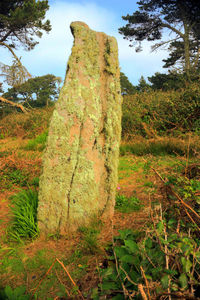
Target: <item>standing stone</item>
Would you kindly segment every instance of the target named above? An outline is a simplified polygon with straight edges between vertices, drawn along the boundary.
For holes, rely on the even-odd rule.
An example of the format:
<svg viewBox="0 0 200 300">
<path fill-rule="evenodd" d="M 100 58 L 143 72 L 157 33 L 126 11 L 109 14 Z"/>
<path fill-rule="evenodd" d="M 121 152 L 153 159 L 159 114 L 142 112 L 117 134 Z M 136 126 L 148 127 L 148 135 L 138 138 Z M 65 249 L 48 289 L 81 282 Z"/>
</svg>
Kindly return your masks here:
<svg viewBox="0 0 200 300">
<path fill-rule="evenodd" d="M 120 73 L 118 59 L 118 49 L 116 39 L 105 34 L 91 30 L 84 22 L 73 22 L 70 27 L 74 38 L 74 43 L 68 63 L 65 81 L 63 86 L 51 120 L 47 145 L 43 161 L 43 172 L 40 179 L 39 194 L 38 221 L 41 234 L 57 233 L 64 234 L 75 230 L 80 226 L 86 226 L 92 219 L 102 217 L 107 219 L 112 217 L 114 211 L 115 195 L 118 177 L 118 160 L 121 129 L 121 108 Z"/>
</svg>

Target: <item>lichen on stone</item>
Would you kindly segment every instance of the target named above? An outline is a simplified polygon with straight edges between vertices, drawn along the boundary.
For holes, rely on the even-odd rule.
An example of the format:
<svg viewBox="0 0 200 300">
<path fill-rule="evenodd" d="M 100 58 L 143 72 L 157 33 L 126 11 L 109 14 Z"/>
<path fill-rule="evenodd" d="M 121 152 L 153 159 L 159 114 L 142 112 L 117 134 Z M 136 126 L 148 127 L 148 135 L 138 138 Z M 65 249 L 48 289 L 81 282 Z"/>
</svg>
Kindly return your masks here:
<svg viewBox="0 0 200 300">
<path fill-rule="evenodd" d="M 74 38 L 74 42 L 71 55 L 68 62 L 65 80 L 51 120 L 47 145 L 43 160 L 43 171 L 40 179 L 39 194 L 38 221 L 41 234 L 45 235 L 54 233 L 65 234 L 75 230 L 80 226 L 87 225 L 93 217 L 112 218 L 114 209 L 119 150 L 121 131 L 121 99 L 117 42 L 114 38 L 102 33 L 93 31 L 85 24 L 81 22 L 73 22 L 70 27 Z"/>
</svg>

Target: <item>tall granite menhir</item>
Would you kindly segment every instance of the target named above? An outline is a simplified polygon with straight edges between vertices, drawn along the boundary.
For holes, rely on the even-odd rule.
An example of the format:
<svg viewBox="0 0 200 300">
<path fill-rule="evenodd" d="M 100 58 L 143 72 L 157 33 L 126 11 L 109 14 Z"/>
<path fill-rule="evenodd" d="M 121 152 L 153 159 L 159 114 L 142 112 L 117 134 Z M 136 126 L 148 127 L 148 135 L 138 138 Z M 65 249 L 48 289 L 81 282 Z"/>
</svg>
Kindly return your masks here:
<svg viewBox="0 0 200 300">
<path fill-rule="evenodd" d="M 114 208 L 116 187 L 118 178 L 117 174 L 119 147 L 121 131 L 121 106 L 120 73 L 118 59 L 118 49 L 116 39 L 100 32 L 95 32 L 82 22 L 73 22 L 70 27 L 74 38 L 74 42 L 71 55 L 68 62 L 65 81 L 63 86 L 51 120 L 47 145 L 43 160 L 43 172 L 40 179 L 39 194 L 38 221 L 41 234 L 56 233 L 65 234 L 75 230 L 80 226 L 86 225 L 95 218 L 112 218 Z"/>
</svg>

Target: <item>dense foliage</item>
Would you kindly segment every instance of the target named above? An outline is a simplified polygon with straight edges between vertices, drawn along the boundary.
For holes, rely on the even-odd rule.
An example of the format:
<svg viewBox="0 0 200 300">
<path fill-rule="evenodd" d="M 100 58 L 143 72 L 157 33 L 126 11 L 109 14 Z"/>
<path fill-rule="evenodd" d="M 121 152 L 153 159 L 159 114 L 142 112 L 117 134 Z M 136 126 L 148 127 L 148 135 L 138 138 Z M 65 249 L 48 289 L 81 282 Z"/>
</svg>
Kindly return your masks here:
<svg viewBox="0 0 200 300">
<path fill-rule="evenodd" d="M 94 289 L 92 298 L 98 300 L 105 294 L 106 299 L 142 299 L 160 299 L 166 296 L 170 296 L 174 299 L 194 299 L 199 296 L 200 288 L 200 250 L 199 229 L 200 218 L 199 214 L 200 202 L 199 193 L 200 185 L 199 181 L 200 169 L 200 165 L 192 165 L 196 172 L 190 172 L 189 168 L 185 167 L 184 174 L 173 176 L 168 176 L 164 179 L 160 176 L 162 184 L 162 202 L 150 208 L 151 221 L 143 231 L 134 231 L 130 229 L 120 230 L 119 235 L 114 238 L 111 246 L 107 251 L 109 256 L 108 258 L 107 267 L 100 270 L 100 275 L 101 281 L 98 288 Z"/>
<path fill-rule="evenodd" d="M 137 91 L 135 87 L 129 80 L 127 76 L 122 72 L 120 72 L 120 77 L 121 91 L 122 95 L 128 95 L 133 94 Z"/>
<path fill-rule="evenodd" d="M 4 76 L 5 81 L 8 85 L 15 86 L 21 84 L 29 78 L 32 77 L 23 65 L 22 66 L 21 59 L 16 55 L 15 51 L 19 46 L 25 48 L 25 50 L 29 50 L 33 49 L 38 42 L 38 38 L 42 38 L 43 31 L 48 32 L 51 30 L 50 20 L 45 20 L 46 11 L 49 9 L 48 0 L 5 0 L 0 2 L 0 46 L 6 47 L 11 54 L 13 58 L 13 62 L 11 66 L 5 65 L 2 61 L 0 64 L 1 76 Z"/>
<path fill-rule="evenodd" d="M 129 134 L 136 135 L 141 135 L 145 137 L 155 137 L 158 135 L 165 135 L 174 132 L 178 133 L 190 131 L 194 131 L 199 132 L 200 124 L 200 87 L 198 82 L 190 85 L 184 89 L 176 90 L 178 91 L 171 90 L 166 92 L 160 91 L 155 91 L 133 94 L 135 95 L 124 96 L 123 106 L 122 127 L 122 135 L 124 136 Z"/>
<path fill-rule="evenodd" d="M 34 77 L 36 78 L 31 78 L 24 83 L 18 86 L 8 89 L 8 90 L 3 96 L 8 99 L 9 99 L 14 102 L 17 102 L 24 103 L 24 105 L 34 107 L 40 107 L 49 105 L 51 102 L 57 100 L 59 93 L 59 86 L 61 82 L 61 79 L 51 74 L 47 74 L 49 75 Z"/>
<path fill-rule="evenodd" d="M 38 42 L 33 39 L 35 37 L 42 37 L 42 31 L 50 32 L 51 28 L 49 20 L 44 20 L 46 12 L 49 7 L 47 0 L 10 0 L 5 0 L 0 2 L 0 45 L 5 46 L 5 42 L 12 48 L 16 48 L 19 44 L 26 48 L 25 49 L 29 50 L 33 48 Z"/>
</svg>

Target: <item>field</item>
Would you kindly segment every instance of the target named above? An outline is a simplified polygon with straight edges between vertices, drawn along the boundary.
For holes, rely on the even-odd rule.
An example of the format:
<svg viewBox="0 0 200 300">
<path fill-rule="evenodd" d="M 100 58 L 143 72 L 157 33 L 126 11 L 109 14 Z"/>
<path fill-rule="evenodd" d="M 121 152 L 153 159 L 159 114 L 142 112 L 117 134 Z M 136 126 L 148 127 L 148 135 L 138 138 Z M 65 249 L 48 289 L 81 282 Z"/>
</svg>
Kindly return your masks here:
<svg viewBox="0 0 200 300">
<path fill-rule="evenodd" d="M 94 220 L 90 227 L 80 228 L 77 234 L 70 237 L 50 236 L 45 240 L 40 239 L 35 229 L 35 238 L 26 232 L 22 232 L 16 225 L 16 203 L 21 200 L 23 196 L 36 199 L 42 162 L 42 152 L 45 147 L 48 122 L 52 109 L 43 110 L 43 119 L 41 123 L 41 114 L 42 110 L 28 116 L 10 115 L 1 121 L 0 160 L 0 284 L 1 291 L 0 299 L 126 299 L 154 299 L 158 296 L 165 295 L 179 295 L 181 299 L 188 299 L 189 295 L 199 296 L 200 245 L 199 238 L 200 224 L 198 212 L 200 208 L 200 192 L 199 137 L 189 133 L 181 137 L 147 139 L 135 136 L 128 142 L 123 139 L 120 149 L 119 176 L 117 191 L 115 211 L 112 226 Z M 25 218 L 23 224 L 30 221 Z"/>
</svg>

